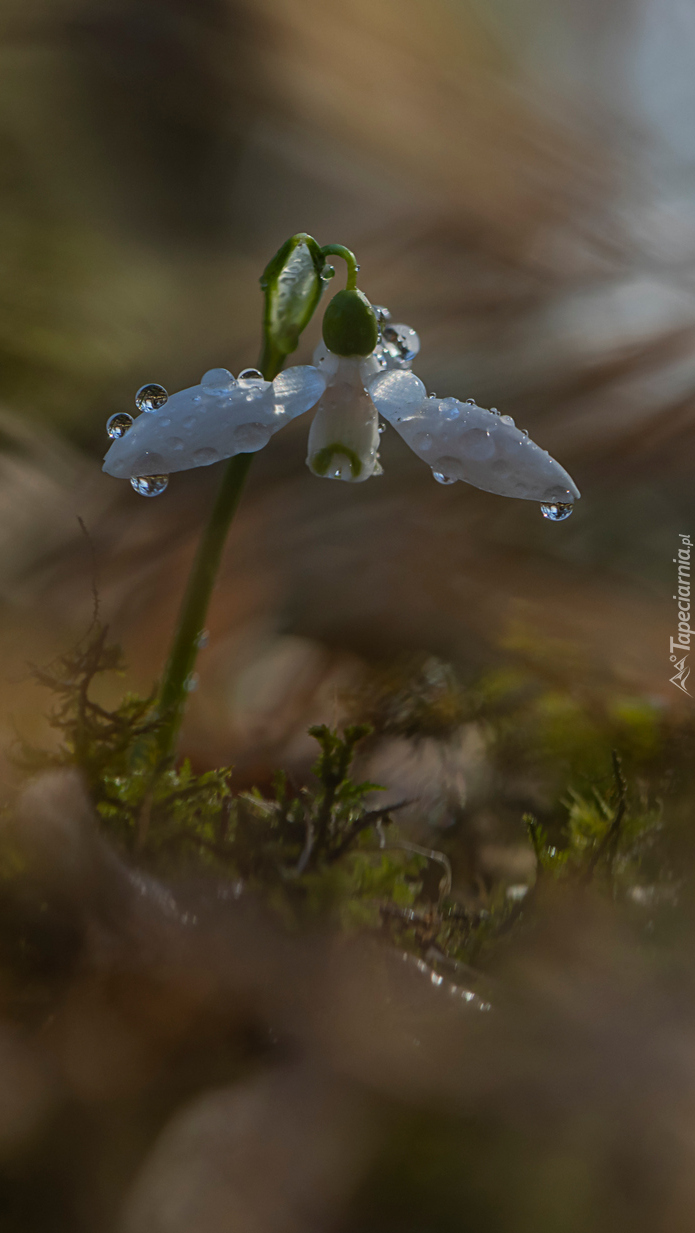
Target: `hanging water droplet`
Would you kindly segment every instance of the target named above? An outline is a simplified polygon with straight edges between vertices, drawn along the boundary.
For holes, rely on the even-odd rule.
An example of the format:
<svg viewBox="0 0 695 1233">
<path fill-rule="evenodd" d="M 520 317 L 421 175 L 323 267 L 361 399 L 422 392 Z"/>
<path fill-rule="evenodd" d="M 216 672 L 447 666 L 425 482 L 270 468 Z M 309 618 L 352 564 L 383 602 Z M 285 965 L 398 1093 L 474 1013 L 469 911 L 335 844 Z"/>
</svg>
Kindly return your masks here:
<svg viewBox="0 0 695 1233">
<path fill-rule="evenodd" d="M 354 266 L 356 272 L 359 272 L 361 268 L 359 264 L 356 264 L 355 267 Z"/>
<path fill-rule="evenodd" d="M 106 426 L 106 430 L 108 437 L 114 440 L 123 437 L 132 426 L 134 421 L 132 416 L 126 412 L 119 412 L 111 416 L 108 420 Z"/>
<path fill-rule="evenodd" d="M 263 380 L 262 372 L 254 368 L 249 368 L 241 371 L 238 378 L 240 381 Z"/>
<path fill-rule="evenodd" d="M 376 477 L 384 475 L 384 469 L 379 460 L 377 459 L 371 476 Z"/>
<path fill-rule="evenodd" d="M 563 521 L 570 517 L 573 511 L 573 503 L 554 503 L 546 504 L 542 503 L 540 507 L 543 517 L 553 521 Z"/>
<path fill-rule="evenodd" d="M 380 325 L 388 322 L 391 318 L 391 313 L 386 307 L 377 305 L 371 305 Z"/>
<path fill-rule="evenodd" d="M 455 483 L 456 479 L 445 475 L 441 472 L 432 470 L 432 473 L 434 478 L 439 484 L 448 485 Z"/>
<path fill-rule="evenodd" d="M 473 405 L 473 406 L 477 405 L 474 398 L 469 398 L 465 400 L 468 405 Z"/>
<path fill-rule="evenodd" d="M 322 274 L 322 278 L 326 281 L 330 281 L 334 277 L 335 273 L 335 268 L 329 265 L 325 265 Z"/>
<path fill-rule="evenodd" d="M 382 423 L 380 423 L 378 427 L 378 431 L 381 436 L 384 433 L 386 429 L 386 425 Z"/>
<path fill-rule="evenodd" d="M 209 631 L 205 629 L 200 632 L 196 640 L 196 644 L 199 649 L 204 649 L 209 643 L 210 638 Z"/>
<path fill-rule="evenodd" d="M 185 688 L 187 692 L 193 692 L 198 688 L 199 682 L 199 677 L 197 673 L 192 673 L 187 678 L 185 682 Z"/>
<path fill-rule="evenodd" d="M 520 430 L 523 436 L 527 438 L 529 437 L 529 430 L 527 429 L 522 429 Z"/>
<path fill-rule="evenodd" d="M 152 475 L 148 476 L 132 476 L 130 480 L 132 486 L 135 491 L 139 495 L 146 497 L 155 497 L 162 494 L 167 487 L 169 480 L 169 475 Z"/>
<path fill-rule="evenodd" d="M 140 412 L 154 413 L 166 403 L 168 399 L 168 393 L 164 387 L 155 383 L 150 383 L 141 387 L 138 391 L 135 397 L 135 404 Z"/>
</svg>

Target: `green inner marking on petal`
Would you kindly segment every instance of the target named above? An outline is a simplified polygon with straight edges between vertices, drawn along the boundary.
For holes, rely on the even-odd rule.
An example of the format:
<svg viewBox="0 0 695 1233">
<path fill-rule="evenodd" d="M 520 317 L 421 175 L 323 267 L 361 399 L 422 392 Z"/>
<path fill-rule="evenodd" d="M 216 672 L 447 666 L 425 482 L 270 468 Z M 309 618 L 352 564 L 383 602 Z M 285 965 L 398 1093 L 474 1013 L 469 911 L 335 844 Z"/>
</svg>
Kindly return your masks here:
<svg viewBox="0 0 695 1233">
<path fill-rule="evenodd" d="M 357 478 L 360 474 L 362 469 L 362 462 L 359 457 L 353 450 L 341 443 L 337 442 L 324 447 L 312 456 L 311 463 L 313 470 L 320 476 L 326 475 L 335 454 L 343 455 L 349 462 L 353 478 Z"/>
</svg>

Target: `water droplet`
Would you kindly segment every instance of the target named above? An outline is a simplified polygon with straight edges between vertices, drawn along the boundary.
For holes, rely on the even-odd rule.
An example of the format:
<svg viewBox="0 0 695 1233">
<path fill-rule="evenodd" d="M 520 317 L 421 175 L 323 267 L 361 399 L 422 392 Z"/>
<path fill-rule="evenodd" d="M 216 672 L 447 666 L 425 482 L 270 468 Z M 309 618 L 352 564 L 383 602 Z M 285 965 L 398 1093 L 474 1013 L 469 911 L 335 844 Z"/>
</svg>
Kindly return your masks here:
<svg viewBox="0 0 695 1233">
<path fill-rule="evenodd" d="M 185 429 L 191 429 L 197 422 L 197 418 L 195 415 L 191 415 L 182 420 L 182 427 Z"/>
<path fill-rule="evenodd" d="M 495 441 L 490 432 L 479 427 L 473 427 L 464 432 L 461 442 L 461 447 L 466 457 L 476 461 L 486 461 L 495 455 Z"/>
<path fill-rule="evenodd" d="M 456 479 L 445 475 L 441 472 L 433 470 L 432 473 L 434 478 L 439 484 L 448 485 L 455 483 Z"/>
<path fill-rule="evenodd" d="M 402 364 L 412 362 L 419 350 L 419 340 L 417 334 L 410 327 L 387 324 L 383 327 L 381 332 L 384 349 L 392 359 Z"/>
<path fill-rule="evenodd" d="M 330 281 L 334 277 L 335 273 L 335 268 L 329 265 L 325 265 L 322 274 L 322 278 L 326 281 Z"/>
<path fill-rule="evenodd" d="M 224 368 L 214 368 L 206 372 L 201 379 L 201 385 L 205 388 L 207 393 L 227 390 L 236 383 L 231 372 Z"/>
<path fill-rule="evenodd" d="M 529 437 L 529 430 L 527 429 L 522 429 L 520 430 L 523 436 L 527 438 Z"/>
<path fill-rule="evenodd" d="M 126 412 L 119 412 L 111 416 L 108 420 L 106 426 L 107 436 L 113 440 L 122 438 L 131 427 L 134 421 L 132 416 Z"/>
<path fill-rule="evenodd" d="M 437 397 L 436 393 L 432 392 L 427 396 L 431 399 L 436 399 Z"/>
<path fill-rule="evenodd" d="M 173 435 L 172 437 L 168 438 L 165 443 L 167 447 L 173 450 L 179 450 L 184 448 L 184 443 L 182 439 Z"/>
<path fill-rule="evenodd" d="M 377 477 L 384 474 L 384 469 L 379 460 L 377 458 L 372 474 L 373 477 Z"/>
<path fill-rule="evenodd" d="M 379 323 L 383 324 L 389 321 L 391 317 L 389 310 L 386 307 L 377 305 L 371 305 Z"/>
<path fill-rule="evenodd" d="M 249 368 L 241 371 L 238 378 L 240 381 L 263 380 L 262 372 L 254 368 Z"/>
<path fill-rule="evenodd" d="M 138 391 L 135 397 L 135 404 L 140 412 L 154 413 L 166 403 L 168 399 L 168 393 L 164 387 L 155 383 L 150 383 L 141 387 Z"/>
<path fill-rule="evenodd" d="M 546 504 L 542 503 L 540 507 L 543 517 L 553 521 L 563 521 L 570 517 L 573 511 L 573 503 L 558 503 Z"/>
<path fill-rule="evenodd" d="M 219 455 L 217 450 L 211 447 L 201 447 L 193 452 L 193 460 L 198 465 L 207 465 L 214 462 L 218 459 Z"/>
<path fill-rule="evenodd" d="M 386 428 L 385 424 L 381 423 L 380 423 L 378 427 L 378 431 L 381 436 L 384 432 L 385 432 Z"/>
<path fill-rule="evenodd" d="M 192 673 L 187 678 L 185 682 L 185 688 L 187 692 L 193 692 L 198 688 L 199 682 L 199 677 L 197 673 Z"/>
<path fill-rule="evenodd" d="M 473 406 L 477 405 L 474 398 L 467 398 L 466 401 L 467 405 L 473 405 Z"/>
<path fill-rule="evenodd" d="M 196 644 L 199 649 L 203 649 L 208 646 L 210 638 L 209 631 L 207 630 L 202 630 L 199 634 L 196 640 Z"/>
<path fill-rule="evenodd" d="M 148 476 L 132 476 L 130 481 L 135 492 L 144 497 L 155 497 L 162 494 L 167 487 L 169 479 L 169 475 L 152 475 Z"/>
<path fill-rule="evenodd" d="M 256 422 L 239 425 L 232 432 L 232 438 L 235 445 L 239 450 L 252 452 L 261 448 L 266 445 L 271 435 L 271 430 L 269 426 Z"/>
<path fill-rule="evenodd" d="M 355 267 L 355 271 L 358 272 L 360 271 L 361 267 L 359 264 L 356 264 Z"/>
<path fill-rule="evenodd" d="M 501 422 L 510 426 L 513 427 L 516 425 L 512 417 L 508 415 L 501 415 L 500 418 Z"/>
</svg>

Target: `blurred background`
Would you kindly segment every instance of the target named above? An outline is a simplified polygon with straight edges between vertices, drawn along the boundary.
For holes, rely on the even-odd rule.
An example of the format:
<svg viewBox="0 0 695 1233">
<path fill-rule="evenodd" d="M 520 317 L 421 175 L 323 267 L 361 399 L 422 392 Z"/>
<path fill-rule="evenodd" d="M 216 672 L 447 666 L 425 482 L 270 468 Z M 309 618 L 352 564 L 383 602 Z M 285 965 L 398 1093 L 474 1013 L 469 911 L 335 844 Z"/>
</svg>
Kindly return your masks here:
<svg viewBox="0 0 695 1233">
<path fill-rule="evenodd" d="M 518 825 L 525 807 L 557 824 L 568 783 L 610 782 L 610 747 L 617 747 L 644 800 L 681 775 L 673 811 L 684 852 L 691 838 L 692 701 L 669 683 L 677 535 L 695 532 L 695 11 L 680 0 L 341 0 L 3 0 L 0 16 L 0 762 L 3 783 L 16 776 L 7 754 L 16 735 L 50 745 L 46 698 L 28 665 L 50 663 L 89 629 L 96 586 L 102 618 L 123 647 L 128 672 L 103 688 L 111 703 L 127 688 L 147 693 L 161 670 L 195 545 L 221 475 L 219 465 L 181 474 L 152 502 L 101 472 L 106 420 L 150 380 L 177 391 L 218 365 L 236 372 L 259 359 L 262 269 L 285 238 L 300 230 L 357 252 L 365 294 L 421 334 L 416 370 L 431 390 L 499 407 L 568 468 L 583 494 L 571 521 L 551 525 L 532 502 L 506 501 L 461 485 L 441 488 L 392 430 L 382 438 L 383 477 L 356 486 L 317 481 L 304 465 L 309 416 L 295 422 L 258 455 L 228 546 L 180 746 L 198 770 L 234 763 L 236 788 L 266 783 L 279 765 L 301 783 L 315 754 L 306 726 L 366 715 L 377 727 L 362 768 L 398 798 L 418 800 L 403 826 L 448 849 L 457 893 L 528 880 L 533 862 Z M 491 1085 L 463 1070 L 455 1117 L 472 1100 L 478 1122 L 445 1124 L 410 1109 L 357 1204 L 349 1227 L 362 1231 L 453 1229 L 492 1231 L 692 1228 L 693 1008 L 681 988 L 678 1017 L 602 918 L 568 927 L 561 955 L 551 926 L 519 977 L 522 1004 L 478 1057 Z M 223 1080 L 215 1069 L 191 1072 L 141 1129 L 140 1078 L 195 1020 L 198 969 L 215 950 L 204 941 L 182 964 L 181 993 L 142 1000 L 138 983 L 125 989 L 127 1033 L 105 994 L 78 984 L 55 1050 L 66 1060 L 60 1092 L 86 1112 L 74 1139 L 52 1127 L 61 1151 L 41 1178 L 17 1164 L 23 1207 L 14 1229 L 110 1229 L 121 1180 L 179 1098 Z M 280 1186 L 277 1212 L 230 1223 L 222 1134 L 258 1145 L 257 1194 L 265 1198 L 267 1125 L 293 1145 L 299 1096 L 261 1087 L 172 1131 L 129 1230 L 323 1232 L 340 1204 L 328 1186 L 327 1217 L 295 1218 Z M 384 1015 L 371 1034 L 358 1024 L 339 1063 L 394 1110 L 412 1095 L 410 1062 L 390 1073 L 389 1043 L 402 1029 Z M 165 1220 L 151 1195 L 169 1185 L 195 1140 L 203 1183 L 212 1158 L 213 1215 Z M 35 1073 L 9 1027 L 1 1042 L 2 1088 L 10 1154 Z M 366 1141 L 373 1106 L 350 1122 L 325 1173 L 353 1185 L 343 1145 Z M 301 1171 L 325 1147 L 321 1116 L 297 1149 L 299 1207 L 315 1183 Z M 449 1040 L 433 1078 L 436 1100 L 463 1059 Z M 336 989 L 308 991 L 306 1019 L 334 998 L 351 1030 L 338 976 Z M 134 926 L 123 970 L 136 969 L 148 922 Z M 319 1094 L 336 1053 L 322 1024 Z M 339 1084 L 324 1119 L 339 1130 L 347 1107 Z M 307 363 L 321 332 L 319 312 L 294 359 Z M 354 1002 L 371 1025 L 372 985 L 356 982 Z M 132 1103 L 126 1108 L 114 1059 L 122 1048 Z M 552 1032 L 577 1053 L 545 1061 Z M 84 1202 L 80 1160 L 97 1159 Z M 278 972 L 259 957 L 260 982 L 272 987 Z M 74 1181 L 63 1211 L 54 1200 L 69 1173 Z M 307 961 L 294 955 L 284 970 L 299 981 Z"/>
</svg>

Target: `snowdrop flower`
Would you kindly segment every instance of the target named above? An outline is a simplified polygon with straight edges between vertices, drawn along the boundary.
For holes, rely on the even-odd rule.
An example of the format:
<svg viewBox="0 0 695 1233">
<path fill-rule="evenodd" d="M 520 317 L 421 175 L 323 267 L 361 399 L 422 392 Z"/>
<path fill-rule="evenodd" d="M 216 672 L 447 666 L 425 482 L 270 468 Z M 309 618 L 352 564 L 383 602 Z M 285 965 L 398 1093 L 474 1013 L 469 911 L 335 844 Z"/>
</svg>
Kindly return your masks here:
<svg viewBox="0 0 695 1233">
<path fill-rule="evenodd" d="M 391 325 L 386 309 L 373 309 L 362 293 L 353 289 L 338 293 L 329 305 L 324 318 L 324 341 L 314 353 L 314 364 L 287 369 L 269 383 L 255 370 L 244 370 L 236 380 L 225 368 L 207 372 L 199 385 L 168 397 L 162 386 L 145 386 L 135 398 L 142 415 L 136 420 L 123 413 L 112 416 L 106 428 L 113 439 L 103 469 L 114 477 L 129 478 L 137 492 L 152 497 L 165 490 L 169 473 L 206 465 L 231 456 L 261 449 L 278 429 L 316 405 L 309 433 L 307 463 L 314 475 L 356 483 L 382 473 L 379 458 L 379 415 L 388 421 L 443 485 L 460 480 L 497 495 L 539 501 L 544 516 L 557 521 L 568 517 L 580 493 L 566 470 L 513 424 L 512 418 L 454 398 L 428 397 L 424 384 L 409 368 L 420 347 L 416 332 L 404 324 Z"/>
</svg>

